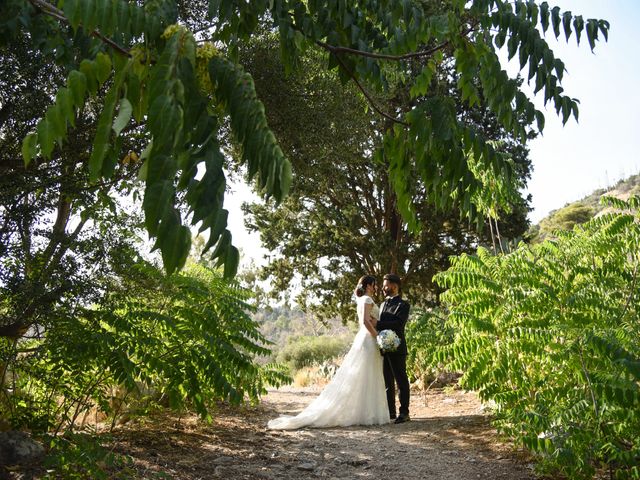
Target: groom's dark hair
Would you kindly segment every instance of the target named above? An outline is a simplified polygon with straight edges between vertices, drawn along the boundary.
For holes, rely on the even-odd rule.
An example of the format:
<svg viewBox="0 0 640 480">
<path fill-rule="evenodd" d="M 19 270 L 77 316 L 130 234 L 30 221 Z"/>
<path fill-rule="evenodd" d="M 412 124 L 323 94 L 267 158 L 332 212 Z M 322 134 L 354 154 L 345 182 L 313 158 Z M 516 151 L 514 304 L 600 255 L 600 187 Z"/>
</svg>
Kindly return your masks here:
<svg viewBox="0 0 640 480">
<path fill-rule="evenodd" d="M 401 294 L 402 292 L 402 284 L 401 279 L 398 275 L 394 274 L 385 274 L 383 278 L 385 280 L 398 286 L 398 293 Z"/>
</svg>

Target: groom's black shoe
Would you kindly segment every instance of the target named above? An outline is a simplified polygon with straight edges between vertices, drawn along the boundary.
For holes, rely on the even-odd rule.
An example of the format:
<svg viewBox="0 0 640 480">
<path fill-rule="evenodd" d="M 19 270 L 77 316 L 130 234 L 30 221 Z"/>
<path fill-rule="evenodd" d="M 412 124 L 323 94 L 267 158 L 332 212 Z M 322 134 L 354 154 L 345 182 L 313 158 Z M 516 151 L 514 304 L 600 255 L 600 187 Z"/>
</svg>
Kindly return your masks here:
<svg viewBox="0 0 640 480">
<path fill-rule="evenodd" d="M 401 414 L 395 419 L 394 423 L 396 424 L 399 424 L 404 423 L 410 421 L 410 416 L 407 414 Z"/>
<path fill-rule="evenodd" d="M 395 420 L 397 418 L 396 414 L 390 414 L 390 420 Z"/>
</svg>

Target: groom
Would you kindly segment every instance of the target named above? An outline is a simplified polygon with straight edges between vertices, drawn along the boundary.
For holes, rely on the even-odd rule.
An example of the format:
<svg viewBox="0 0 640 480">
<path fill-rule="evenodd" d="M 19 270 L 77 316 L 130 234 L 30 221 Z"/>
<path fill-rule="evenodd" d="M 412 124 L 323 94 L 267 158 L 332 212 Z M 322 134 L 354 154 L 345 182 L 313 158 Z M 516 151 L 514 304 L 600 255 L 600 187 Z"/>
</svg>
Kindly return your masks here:
<svg viewBox="0 0 640 480">
<path fill-rule="evenodd" d="M 403 423 L 410 420 L 409 409 L 410 389 L 406 369 L 407 348 L 405 338 L 405 325 L 409 316 L 410 304 L 401 299 L 401 280 L 399 276 L 394 274 L 385 274 L 383 281 L 383 290 L 386 296 L 381 308 L 380 316 L 376 327 L 379 332 L 386 329 L 392 330 L 397 334 L 401 341 L 400 345 L 396 351 L 385 353 L 383 363 L 383 373 L 385 382 L 388 405 L 391 419 L 395 419 L 396 424 Z M 397 381 L 400 400 L 399 414 L 396 418 L 395 385 Z"/>
</svg>

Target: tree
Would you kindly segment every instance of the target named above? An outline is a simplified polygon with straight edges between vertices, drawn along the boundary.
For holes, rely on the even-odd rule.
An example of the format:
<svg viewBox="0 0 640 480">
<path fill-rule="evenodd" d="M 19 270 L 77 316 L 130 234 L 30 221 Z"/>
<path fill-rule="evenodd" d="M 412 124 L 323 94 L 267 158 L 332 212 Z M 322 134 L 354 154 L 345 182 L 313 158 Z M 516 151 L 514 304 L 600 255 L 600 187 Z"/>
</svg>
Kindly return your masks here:
<svg viewBox="0 0 640 480">
<path fill-rule="evenodd" d="M 166 0 L 150 0 L 143 6 L 122 0 L 60 1 L 58 7 L 43 0 L 7 0 L 1 8 L 0 47 L 13 49 L 16 37 L 27 37 L 37 49 L 54 51 L 68 79 L 23 145 L 24 161 L 48 162 L 56 148 L 62 148 L 78 117 L 86 116 L 85 104 L 105 88 L 90 156 L 86 164 L 89 183 L 113 178 L 113 168 L 122 156 L 122 130 L 132 122 L 143 129 L 146 143 L 143 166 L 145 225 L 161 252 L 168 273 L 183 266 L 190 246 L 190 232 L 175 204 L 182 195 L 190 209 L 189 221 L 210 233 L 206 248 L 216 247 L 212 255 L 224 264 L 228 277 L 235 273 L 239 254 L 232 244 L 223 207 L 224 175 L 220 138 L 227 124 L 240 145 L 250 178 L 257 178 L 262 191 L 280 201 L 287 195 L 291 169 L 266 122 L 263 108 L 255 93 L 250 76 L 232 60 L 237 49 L 265 23 L 279 32 L 285 66 L 293 70 L 305 49 L 318 46 L 331 54 L 329 68 L 337 68 L 343 80 L 352 79 L 369 98 L 366 87 L 380 92 L 398 77 L 405 78 L 404 63 L 414 58 L 430 58 L 411 82 L 411 95 L 425 95 L 444 49 L 452 50 L 462 99 L 473 106 L 481 99 L 476 85 L 481 84 L 488 105 L 505 129 L 525 141 L 528 126 L 544 127 L 544 116 L 502 69 L 495 49 L 507 45 L 510 57 L 518 56 L 522 68 L 529 65 L 528 76 L 565 121 L 578 115 L 577 101 L 564 94 L 560 83 L 566 67 L 556 58 L 538 29 L 568 38 L 575 32 L 578 41 L 584 31 L 592 50 L 600 35 L 607 36 L 608 22 L 576 16 L 545 3 L 517 1 L 513 4 L 497 0 L 452 1 L 445 10 L 430 12 L 431 2 L 391 1 L 343 2 L 301 1 L 209 2 L 207 19 L 214 27 L 210 32 L 213 43 L 198 46 L 191 31 L 177 25 L 177 2 Z M 420 175 L 426 187 L 424 194 L 441 207 L 456 205 L 473 220 L 479 216 L 474 201 L 485 185 L 467 164 L 472 152 L 479 171 L 510 177 L 509 165 L 474 127 L 460 123 L 450 97 L 437 95 L 407 111 L 382 111 L 374 102 L 371 107 L 390 122 L 379 155 L 387 159 L 401 212 L 412 228 L 417 226 L 408 174 Z M 73 45 L 81 46 L 78 57 L 69 55 Z"/>
<path fill-rule="evenodd" d="M 240 60 L 255 72 L 256 90 L 265 103 L 268 119 L 293 167 L 294 177 L 289 197 L 280 205 L 260 203 L 244 206 L 249 228 L 260 232 L 263 243 L 271 251 L 269 264 L 262 270 L 263 277 L 272 276 L 275 294 L 280 295 L 292 287 L 300 292 L 296 301 L 305 304 L 312 298 L 314 309 L 327 319 L 339 314 L 345 319 L 353 317 L 351 293 L 358 278 L 366 272 L 381 276 L 389 272 L 399 273 L 405 281 L 405 293 L 412 303 L 428 304 L 436 302 L 438 289 L 431 280 L 434 274 L 447 268 L 449 256 L 474 250 L 479 242 L 490 242 L 489 227 L 479 233 L 454 210 L 439 210 L 424 195 L 425 186 L 418 180 L 412 198 L 421 227 L 419 231 L 410 229 L 400 213 L 397 197 L 389 178 L 389 163 L 383 158 L 372 158 L 383 139 L 386 122 L 373 111 L 365 111 L 366 101 L 354 86 L 341 86 L 337 75 L 323 71 L 324 56 L 312 53 L 301 58 L 302 66 L 299 73 L 285 77 L 283 64 L 277 59 L 277 38 L 267 35 L 240 50 Z M 501 142 L 498 149 L 510 154 L 518 176 L 518 186 L 523 187 L 531 167 L 526 148 L 502 129 L 495 118 L 482 106 L 469 107 L 458 100 L 458 116 L 482 132 L 485 137 Z M 527 202 L 517 194 L 509 198 L 510 221 L 501 222 L 500 229 L 514 237 L 526 232 Z M 455 96 L 456 73 L 445 62 L 434 75 L 435 90 Z M 399 83 L 386 97 L 375 98 L 378 105 L 394 105 L 404 109 L 411 100 L 404 85 Z"/>
<path fill-rule="evenodd" d="M 50 65 L 46 55 L 32 48 L 26 38 L 22 38 L 17 47 L 6 53 L 0 69 L 0 99 L 5 120 L 0 126 L 0 288 L 3 299 L 0 311 L 0 336 L 16 340 L 32 327 L 41 331 L 55 322 L 58 309 L 72 312 L 75 302 L 90 303 L 100 295 L 100 277 L 110 272 L 111 251 L 132 246 L 139 230 L 140 218 L 116 207 L 115 199 L 131 192 L 136 173 L 135 165 L 124 162 L 114 167 L 111 180 L 89 183 L 85 165 L 95 129 L 93 119 L 99 114 L 95 102 L 86 105 L 87 117 L 76 120 L 77 128 L 70 132 L 63 148 L 58 148 L 49 162 L 40 164 L 32 163 L 27 169 L 21 160 L 20 143 L 23 136 L 34 126 L 58 84 L 64 77 L 60 69 Z M 131 134 L 123 143 L 123 149 L 140 149 L 140 139 Z"/>
</svg>

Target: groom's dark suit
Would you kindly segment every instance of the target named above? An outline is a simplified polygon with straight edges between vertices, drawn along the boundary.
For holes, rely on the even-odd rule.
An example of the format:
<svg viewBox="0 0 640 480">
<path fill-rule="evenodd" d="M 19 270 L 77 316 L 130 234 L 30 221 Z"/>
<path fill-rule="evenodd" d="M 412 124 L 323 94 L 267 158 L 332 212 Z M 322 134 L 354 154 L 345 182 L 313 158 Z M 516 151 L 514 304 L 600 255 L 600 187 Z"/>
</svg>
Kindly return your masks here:
<svg viewBox="0 0 640 480">
<path fill-rule="evenodd" d="M 400 414 L 409 415 L 409 407 L 410 389 L 406 369 L 407 348 L 405 338 L 405 325 L 408 319 L 410 305 L 398 295 L 384 301 L 376 328 L 380 331 L 387 329 L 393 330 L 397 334 L 401 341 L 400 345 L 396 351 L 384 354 L 383 370 L 390 416 L 396 417 L 395 392 L 395 385 L 397 381 L 400 400 Z"/>
</svg>

